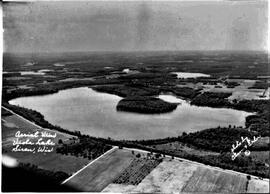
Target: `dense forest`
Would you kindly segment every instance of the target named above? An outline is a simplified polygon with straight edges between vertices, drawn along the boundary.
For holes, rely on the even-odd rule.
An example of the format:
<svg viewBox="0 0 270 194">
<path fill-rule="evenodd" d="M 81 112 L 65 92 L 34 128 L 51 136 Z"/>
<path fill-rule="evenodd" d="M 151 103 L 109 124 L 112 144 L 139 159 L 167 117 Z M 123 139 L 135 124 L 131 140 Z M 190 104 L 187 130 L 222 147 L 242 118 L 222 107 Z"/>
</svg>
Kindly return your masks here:
<svg viewBox="0 0 270 194">
<path fill-rule="evenodd" d="M 150 96 L 157 95 L 159 94 L 159 90 L 150 88 L 142 87 L 138 87 L 138 85 L 134 86 L 126 85 L 104 85 L 102 86 L 97 86 L 93 87 L 93 89 L 99 92 L 104 92 L 117 95 L 121 97 L 136 96 Z"/>
<path fill-rule="evenodd" d="M 270 113 L 269 114 L 270 108 L 270 100 L 235 100 L 229 101 L 227 98 L 232 94 L 230 93 L 217 93 L 205 92 L 201 94 L 196 96 L 190 103 L 199 106 L 219 107 L 232 108 L 237 110 L 241 110 L 249 112 L 254 112 L 255 114 L 246 117 L 246 127 L 253 131 L 257 131 L 262 136 L 269 136 L 270 134 L 270 127 L 269 123 Z"/>
<path fill-rule="evenodd" d="M 233 94 L 231 93 L 217 93 L 209 92 L 205 92 L 201 94 L 196 96 L 196 97 L 192 99 L 191 104 L 194 105 L 201 106 L 218 107 L 225 107 L 230 105 L 230 103 L 227 98 Z"/>
<path fill-rule="evenodd" d="M 214 128 L 187 134 L 188 135 L 183 135 L 178 138 L 178 141 L 189 144 L 198 148 L 201 149 L 209 150 L 222 153 L 223 152 L 230 152 L 233 144 L 237 141 L 241 141 L 241 137 L 247 137 L 251 139 L 255 136 L 256 137 L 258 137 L 258 133 L 246 130 L 247 129 L 239 128 L 234 128 L 228 127 L 230 128 Z M 265 145 L 265 147 L 260 147 L 261 150 L 268 150 L 269 145 Z"/>
</svg>

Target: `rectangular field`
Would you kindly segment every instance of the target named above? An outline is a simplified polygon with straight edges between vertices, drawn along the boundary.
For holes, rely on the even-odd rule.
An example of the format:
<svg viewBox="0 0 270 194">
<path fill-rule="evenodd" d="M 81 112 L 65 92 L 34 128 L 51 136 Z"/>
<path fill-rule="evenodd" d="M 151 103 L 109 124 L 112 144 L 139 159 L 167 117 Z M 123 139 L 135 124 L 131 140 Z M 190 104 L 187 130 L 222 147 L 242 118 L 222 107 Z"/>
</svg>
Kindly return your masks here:
<svg viewBox="0 0 270 194">
<path fill-rule="evenodd" d="M 169 161 L 168 159 L 160 163 L 136 188 L 131 192 L 154 193 L 165 193 L 180 192 L 182 188 L 187 182 L 197 168 L 197 166 L 189 163 L 176 161 L 177 160 Z"/>
<path fill-rule="evenodd" d="M 94 192 L 98 192 L 102 191 L 105 187 L 114 181 L 129 165 L 135 156 L 128 150 L 119 149 L 115 149 L 115 150 L 103 156 L 99 159 L 80 172 L 64 184 L 71 186 L 80 191 Z"/>
<path fill-rule="evenodd" d="M 221 170 L 217 170 L 211 167 L 203 165 L 194 164 L 189 162 L 175 160 L 164 159 L 164 161 L 157 166 L 153 171 L 142 180 L 142 182 L 137 185 L 127 184 L 118 184 L 112 183 L 107 186 L 102 192 L 113 192 L 122 193 L 126 192 L 131 193 L 247 193 L 251 192 L 267 193 L 269 190 L 269 180 L 260 180 L 257 178 L 251 177 L 251 181 L 248 181 L 247 176 L 243 174 L 228 172 Z"/>
<path fill-rule="evenodd" d="M 127 184 L 138 185 L 153 169 L 157 166 L 158 166 L 161 161 L 162 160 L 143 158 L 137 158 L 133 159 L 129 166 L 123 172 L 117 179 L 115 179 L 113 183 L 122 184 Z"/>
<path fill-rule="evenodd" d="M 249 190 L 246 192 L 250 193 L 268 193 L 270 192 L 269 189 L 269 179 L 268 181 L 266 180 L 251 179 L 249 182 L 248 189 Z"/>
<path fill-rule="evenodd" d="M 183 187 L 182 191 L 185 192 L 206 192 L 225 193 L 244 193 L 246 190 L 246 185 L 247 181 L 246 177 L 245 177 L 241 175 L 236 175 L 206 168 L 198 167 L 198 169 L 194 172 L 192 176 L 189 180 L 187 184 Z"/>
</svg>

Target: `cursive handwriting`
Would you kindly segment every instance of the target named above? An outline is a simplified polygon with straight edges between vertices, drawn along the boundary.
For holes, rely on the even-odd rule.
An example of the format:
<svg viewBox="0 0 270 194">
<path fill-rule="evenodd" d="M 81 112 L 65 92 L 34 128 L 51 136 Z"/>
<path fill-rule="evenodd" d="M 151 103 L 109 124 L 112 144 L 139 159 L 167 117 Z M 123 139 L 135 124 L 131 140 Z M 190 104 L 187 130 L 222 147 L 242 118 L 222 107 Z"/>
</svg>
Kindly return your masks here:
<svg viewBox="0 0 270 194">
<path fill-rule="evenodd" d="M 46 146 L 41 146 L 43 147 L 39 147 L 37 151 L 38 152 L 52 152 L 53 150 L 53 148 L 50 148 Z"/>
<path fill-rule="evenodd" d="M 38 139 L 38 141 L 36 143 L 36 145 L 48 145 L 53 146 L 56 144 L 50 139 L 49 139 L 46 141 L 43 140 L 43 138 L 42 138 Z"/>
<path fill-rule="evenodd" d="M 15 138 L 17 139 L 13 140 L 13 145 L 33 145 L 36 143 L 33 143 L 30 139 L 22 140 L 18 139 L 20 138 Z"/>
<path fill-rule="evenodd" d="M 12 151 L 15 152 L 31 152 L 35 153 L 35 148 L 29 149 L 31 148 L 26 148 L 19 145 L 15 145 L 17 146 L 13 148 Z"/>
<path fill-rule="evenodd" d="M 54 138 L 56 138 L 56 133 L 52 134 L 48 132 L 44 131 L 46 132 L 41 132 L 41 137 Z"/>
<path fill-rule="evenodd" d="M 17 131 L 15 135 L 15 137 L 19 138 L 23 137 L 27 137 L 36 138 L 39 136 L 39 132 L 38 131 L 34 133 L 21 133 L 21 131 Z"/>
<path fill-rule="evenodd" d="M 40 132 L 38 131 L 30 133 L 24 133 L 20 131 L 18 131 L 15 133 L 15 137 L 13 141 L 13 146 L 12 151 L 15 152 L 30 152 L 34 153 L 39 152 L 43 152 L 48 153 L 53 151 L 54 147 L 57 144 L 52 140 L 57 137 L 56 136 L 57 134 L 56 133 L 52 133 L 45 131 Z"/>
</svg>

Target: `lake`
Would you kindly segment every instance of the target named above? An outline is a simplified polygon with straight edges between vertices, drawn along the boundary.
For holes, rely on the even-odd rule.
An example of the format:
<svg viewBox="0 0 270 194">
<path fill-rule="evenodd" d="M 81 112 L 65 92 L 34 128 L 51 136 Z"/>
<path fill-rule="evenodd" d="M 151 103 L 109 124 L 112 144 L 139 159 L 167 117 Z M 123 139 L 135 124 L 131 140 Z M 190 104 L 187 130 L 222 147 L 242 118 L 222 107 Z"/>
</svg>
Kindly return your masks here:
<svg viewBox="0 0 270 194">
<path fill-rule="evenodd" d="M 22 76 L 23 75 L 45 75 L 46 72 L 49 72 L 54 70 L 45 69 L 41 69 L 43 70 L 38 70 L 37 72 L 31 71 L 22 71 L 20 72 Z"/>
<path fill-rule="evenodd" d="M 116 139 L 150 139 L 170 137 L 180 135 L 184 132 L 191 132 L 213 127 L 233 125 L 240 126 L 244 126 L 245 121 L 245 117 L 251 114 L 247 112 L 224 108 L 219 108 L 201 107 L 190 105 L 187 101 L 175 97 L 171 95 L 160 95 L 159 97 L 165 101 L 182 103 L 172 113 L 149 115 L 123 112 L 116 112 L 116 105 L 122 98 L 115 95 L 100 93 L 86 87 L 79 88 L 75 88 L 63 90 L 53 94 L 40 96 L 22 97 L 9 101 L 10 104 L 17 105 L 36 110 L 43 114 L 46 120 L 53 124 L 57 125 L 70 130 L 78 130 L 85 134 L 106 138 L 109 137 Z"/>
<path fill-rule="evenodd" d="M 210 75 L 201 73 L 196 73 L 182 72 L 172 72 L 172 73 L 177 75 L 177 78 L 184 78 L 182 79 L 190 78 L 205 77 L 210 77 Z"/>
</svg>

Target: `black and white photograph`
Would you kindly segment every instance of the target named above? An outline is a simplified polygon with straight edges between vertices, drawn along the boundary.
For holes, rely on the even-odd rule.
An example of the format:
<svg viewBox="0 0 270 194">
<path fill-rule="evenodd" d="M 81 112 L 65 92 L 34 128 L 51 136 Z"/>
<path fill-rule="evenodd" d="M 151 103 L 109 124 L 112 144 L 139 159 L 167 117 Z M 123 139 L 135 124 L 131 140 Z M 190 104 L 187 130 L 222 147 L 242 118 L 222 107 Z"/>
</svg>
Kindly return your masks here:
<svg viewBox="0 0 270 194">
<path fill-rule="evenodd" d="M 148 193 L 269 193 L 270 163 L 270 85 L 268 6 L 268 0 L 136 0 L 105 0 L 28 1 L 2 1 L 1 6 L 2 10 L 1 121 L 1 192 L 17 192 L 50 193 L 54 192 L 121 193 L 125 194 Z"/>
</svg>

